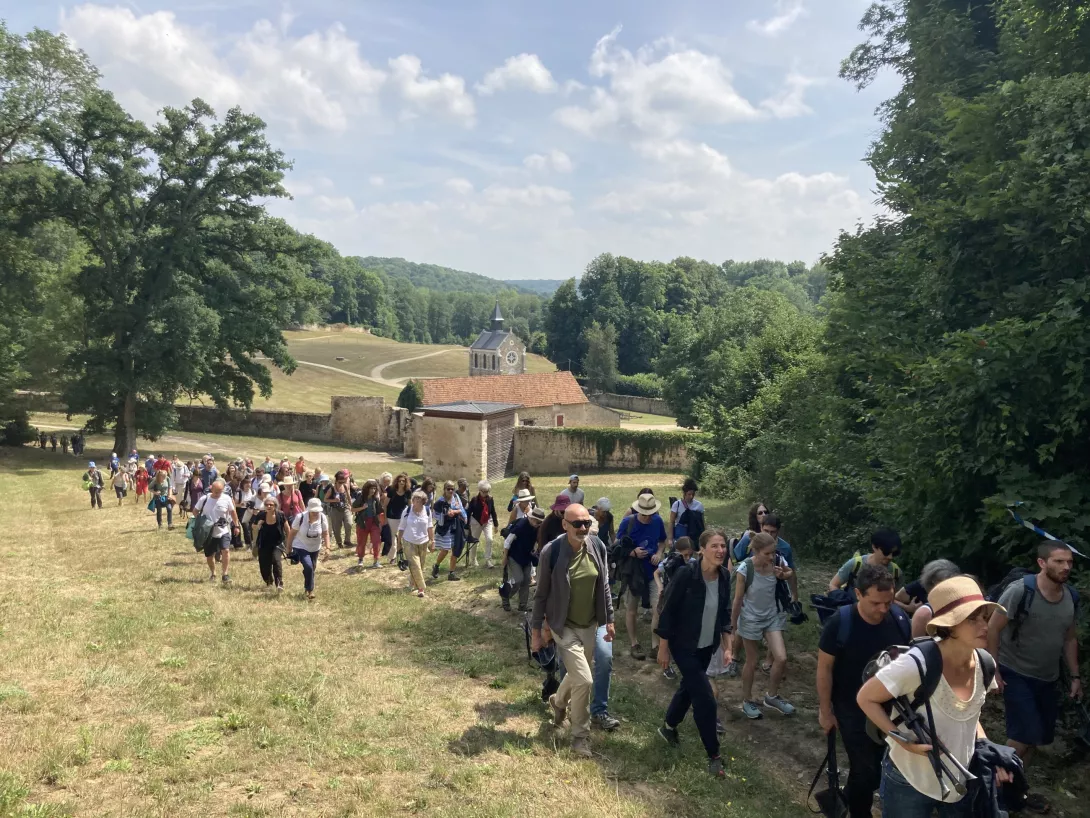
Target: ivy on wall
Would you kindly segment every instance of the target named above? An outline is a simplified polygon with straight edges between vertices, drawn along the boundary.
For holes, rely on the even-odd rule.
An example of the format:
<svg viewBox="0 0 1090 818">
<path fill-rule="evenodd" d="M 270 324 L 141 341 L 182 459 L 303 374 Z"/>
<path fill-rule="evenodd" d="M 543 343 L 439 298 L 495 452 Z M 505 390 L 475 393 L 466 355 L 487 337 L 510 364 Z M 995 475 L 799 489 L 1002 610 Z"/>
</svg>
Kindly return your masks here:
<svg viewBox="0 0 1090 818">
<path fill-rule="evenodd" d="M 629 445 L 637 451 L 639 468 L 646 468 L 654 455 L 666 453 L 686 444 L 691 435 L 684 432 L 621 429 L 612 427 L 562 427 L 553 430 L 585 445 L 594 445 L 596 452 L 598 467 L 604 470 L 608 458 L 613 455 L 619 445 Z"/>
</svg>

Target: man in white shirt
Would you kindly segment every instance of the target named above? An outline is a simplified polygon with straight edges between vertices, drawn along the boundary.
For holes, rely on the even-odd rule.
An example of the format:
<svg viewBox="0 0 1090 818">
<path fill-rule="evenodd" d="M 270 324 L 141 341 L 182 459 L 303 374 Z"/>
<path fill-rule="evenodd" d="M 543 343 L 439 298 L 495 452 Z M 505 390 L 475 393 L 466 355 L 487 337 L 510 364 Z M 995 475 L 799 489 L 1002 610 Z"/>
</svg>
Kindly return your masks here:
<svg viewBox="0 0 1090 818">
<path fill-rule="evenodd" d="M 212 521 L 213 525 L 210 536 L 203 547 L 210 573 L 209 582 L 215 582 L 215 562 L 218 554 L 221 561 L 222 571 L 222 581 L 225 585 L 230 583 L 229 568 L 232 533 L 240 533 L 240 524 L 235 508 L 234 500 L 224 492 L 225 484 L 222 479 L 217 479 L 212 482 L 209 493 L 202 497 L 194 508 L 194 512 Z"/>
<path fill-rule="evenodd" d="M 567 496 L 573 505 L 584 505 L 585 494 L 583 490 L 579 488 L 580 477 L 576 474 L 569 476 L 569 487 L 561 492 L 561 494 Z"/>
</svg>

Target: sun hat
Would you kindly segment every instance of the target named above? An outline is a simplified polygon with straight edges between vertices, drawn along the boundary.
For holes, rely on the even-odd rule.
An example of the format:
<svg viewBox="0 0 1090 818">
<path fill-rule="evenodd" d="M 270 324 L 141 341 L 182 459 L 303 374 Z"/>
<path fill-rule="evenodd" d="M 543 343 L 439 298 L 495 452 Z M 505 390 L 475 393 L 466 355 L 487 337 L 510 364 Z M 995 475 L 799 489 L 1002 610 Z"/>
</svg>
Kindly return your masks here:
<svg viewBox="0 0 1090 818">
<path fill-rule="evenodd" d="M 596 508 L 605 511 L 610 511 L 612 506 L 611 505 L 611 500 L 607 497 L 600 497 L 596 502 L 594 506 Z"/>
<path fill-rule="evenodd" d="M 539 521 L 544 521 L 547 515 L 544 509 L 540 507 L 536 507 L 531 510 L 528 516 Z"/>
<path fill-rule="evenodd" d="M 639 514 L 649 516 L 657 513 L 661 508 L 661 502 L 657 500 L 653 494 L 641 494 L 631 506 L 632 510 Z"/>
<path fill-rule="evenodd" d="M 488 492 L 492 491 L 492 486 L 488 480 L 482 480 L 478 482 L 477 487 L 479 491 Z"/>
<path fill-rule="evenodd" d="M 321 500 L 317 498 L 312 498 L 308 501 L 307 508 L 307 512 L 321 512 L 323 509 Z"/>
<path fill-rule="evenodd" d="M 293 476 L 289 475 L 283 479 L 279 481 L 281 485 L 295 485 L 296 482 Z"/>
<path fill-rule="evenodd" d="M 519 489 L 516 495 L 515 501 L 518 503 L 534 501 L 537 498 L 527 489 Z"/>
<path fill-rule="evenodd" d="M 330 482 L 330 476 L 324 473 L 321 473 L 318 482 L 321 483 L 326 482 Z"/>
<path fill-rule="evenodd" d="M 987 608 L 1005 613 L 1005 609 L 996 603 L 986 600 L 977 582 L 969 576 L 956 576 L 940 583 L 933 588 L 928 595 L 929 605 L 934 613 L 926 628 L 928 634 L 934 636 L 938 628 L 952 628 L 963 622 L 981 608 Z"/>
<path fill-rule="evenodd" d="M 564 511 L 571 503 L 571 499 L 566 495 L 562 494 L 557 496 L 554 503 L 551 507 L 551 510 L 556 511 Z"/>
</svg>

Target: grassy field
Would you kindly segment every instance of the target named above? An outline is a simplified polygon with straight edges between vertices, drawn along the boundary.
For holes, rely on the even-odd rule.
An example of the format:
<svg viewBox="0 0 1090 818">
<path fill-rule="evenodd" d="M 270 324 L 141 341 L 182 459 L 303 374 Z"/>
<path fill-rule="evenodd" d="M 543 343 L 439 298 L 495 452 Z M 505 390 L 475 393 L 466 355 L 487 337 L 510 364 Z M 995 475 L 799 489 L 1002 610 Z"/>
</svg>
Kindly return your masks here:
<svg viewBox="0 0 1090 818">
<path fill-rule="evenodd" d="M 273 394 L 268 400 L 257 396 L 253 404 L 254 409 L 272 409 L 290 411 L 326 413 L 330 411 L 330 398 L 334 395 L 382 396 L 389 405 L 395 405 L 401 389 L 329 371 L 300 364 L 290 376 L 272 368 Z"/>
</svg>

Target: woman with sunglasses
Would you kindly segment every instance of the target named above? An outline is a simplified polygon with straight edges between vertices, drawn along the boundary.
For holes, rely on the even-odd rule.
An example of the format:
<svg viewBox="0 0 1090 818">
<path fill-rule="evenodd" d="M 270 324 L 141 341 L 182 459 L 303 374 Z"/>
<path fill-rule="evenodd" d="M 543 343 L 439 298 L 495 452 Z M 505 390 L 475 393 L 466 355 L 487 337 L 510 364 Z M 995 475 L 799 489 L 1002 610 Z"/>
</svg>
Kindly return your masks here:
<svg viewBox="0 0 1090 818">
<path fill-rule="evenodd" d="M 268 588 L 274 587 L 278 593 L 283 591 L 282 563 L 284 551 L 284 545 L 289 533 L 287 517 L 280 511 L 277 499 L 266 493 L 262 509 L 255 509 L 255 517 L 253 525 L 253 534 L 257 547 L 257 554 L 261 576 Z"/>
</svg>

